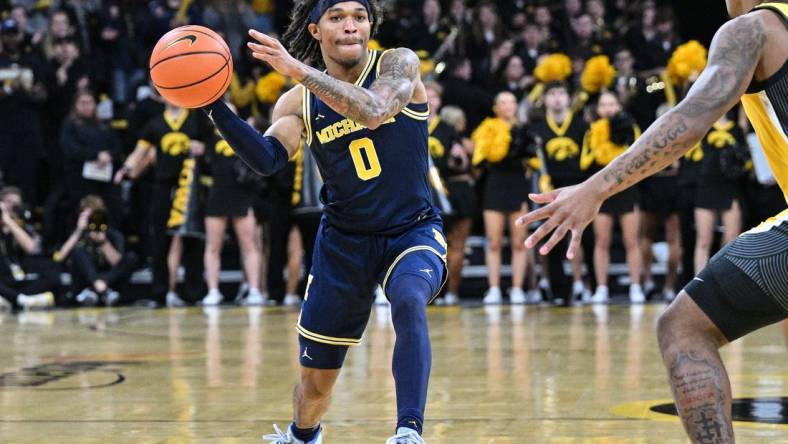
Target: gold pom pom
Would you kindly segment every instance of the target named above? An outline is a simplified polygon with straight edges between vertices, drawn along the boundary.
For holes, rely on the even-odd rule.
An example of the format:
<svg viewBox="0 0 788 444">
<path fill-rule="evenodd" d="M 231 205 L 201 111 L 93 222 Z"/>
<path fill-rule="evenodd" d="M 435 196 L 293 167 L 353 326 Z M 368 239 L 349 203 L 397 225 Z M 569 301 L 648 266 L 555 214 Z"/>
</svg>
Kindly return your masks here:
<svg viewBox="0 0 788 444">
<path fill-rule="evenodd" d="M 601 166 L 605 166 L 611 162 L 617 157 L 625 152 L 628 147 L 615 144 L 610 140 L 610 125 L 608 119 L 599 119 L 591 124 L 590 129 L 590 138 L 589 143 L 594 155 L 594 159 L 597 164 Z"/>
<path fill-rule="evenodd" d="M 565 79 L 572 73 L 571 59 L 566 55 L 561 53 L 554 53 L 541 58 L 533 73 L 536 78 L 541 82 L 546 83 L 566 80 Z"/>
<path fill-rule="evenodd" d="M 368 42 L 368 49 L 373 50 L 382 50 L 383 48 L 380 44 L 378 40 L 374 39 L 370 39 Z"/>
<path fill-rule="evenodd" d="M 707 51 L 705 47 L 697 41 L 692 40 L 676 48 L 668 62 L 667 72 L 673 82 L 679 84 L 684 83 L 688 80 L 694 80 L 706 66 L 707 60 Z"/>
<path fill-rule="evenodd" d="M 259 79 L 255 90 L 258 100 L 263 103 L 270 104 L 274 104 L 281 94 L 283 88 L 288 80 L 285 77 L 276 71 L 272 71 Z"/>
<path fill-rule="evenodd" d="M 581 87 L 586 91 L 593 94 L 598 93 L 603 89 L 609 87 L 615 78 L 616 72 L 608 57 L 604 55 L 599 55 L 586 60 L 584 69 L 581 75 Z"/>
</svg>

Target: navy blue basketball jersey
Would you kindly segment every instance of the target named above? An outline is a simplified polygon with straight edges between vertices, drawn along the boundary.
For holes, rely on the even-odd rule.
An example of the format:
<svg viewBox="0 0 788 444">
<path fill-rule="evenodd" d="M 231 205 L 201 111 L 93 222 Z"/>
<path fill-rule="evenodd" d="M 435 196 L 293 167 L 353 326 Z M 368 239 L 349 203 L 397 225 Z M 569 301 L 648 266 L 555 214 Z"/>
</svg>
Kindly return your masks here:
<svg viewBox="0 0 788 444">
<path fill-rule="evenodd" d="M 433 205 L 428 179 L 428 104 L 408 104 L 402 111 L 373 131 L 337 113 L 302 86 L 303 116 L 306 131 L 306 143 L 313 153 L 324 182 L 321 194 L 326 218 L 330 224 L 344 231 L 368 234 L 397 234 L 428 218 L 438 217 Z M 367 64 L 355 84 L 368 89 L 379 74 L 382 52 L 369 51 Z"/>
</svg>

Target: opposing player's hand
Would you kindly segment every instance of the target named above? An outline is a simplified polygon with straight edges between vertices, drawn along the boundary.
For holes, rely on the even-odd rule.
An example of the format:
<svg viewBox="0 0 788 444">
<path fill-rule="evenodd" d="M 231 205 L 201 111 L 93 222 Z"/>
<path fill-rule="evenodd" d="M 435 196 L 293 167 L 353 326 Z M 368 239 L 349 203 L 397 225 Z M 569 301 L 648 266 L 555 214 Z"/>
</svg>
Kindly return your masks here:
<svg viewBox="0 0 788 444">
<path fill-rule="evenodd" d="M 246 43 L 252 52 L 252 56 L 257 59 L 265 62 L 272 66 L 278 72 L 286 76 L 298 79 L 304 65 L 299 61 L 290 55 L 280 41 L 255 30 L 251 29 L 248 34 L 258 43 L 252 42 Z"/>
<path fill-rule="evenodd" d="M 539 254 L 546 255 L 569 233 L 571 233 L 571 241 L 566 255 L 567 259 L 573 259 L 579 250 L 583 231 L 599 212 L 603 199 L 592 187 L 585 184 L 581 184 L 569 187 L 561 188 L 545 193 L 528 195 L 533 202 L 547 205 L 524 215 L 517 219 L 517 225 L 527 225 L 540 220 L 546 220 L 525 242 L 526 248 L 534 248 L 538 243 L 552 232 L 550 238 L 539 250 Z"/>
</svg>

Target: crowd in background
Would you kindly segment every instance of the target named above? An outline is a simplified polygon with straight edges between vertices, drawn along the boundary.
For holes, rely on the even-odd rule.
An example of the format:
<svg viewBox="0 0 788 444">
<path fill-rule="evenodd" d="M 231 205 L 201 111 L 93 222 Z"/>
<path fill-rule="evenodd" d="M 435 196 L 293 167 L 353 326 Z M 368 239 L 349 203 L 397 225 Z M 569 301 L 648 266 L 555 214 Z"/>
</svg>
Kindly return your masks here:
<svg viewBox="0 0 788 444">
<path fill-rule="evenodd" d="M 0 37 L 0 307 L 142 303 L 176 306 L 199 302 L 209 306 L 233 299 L 239 304 L 300 303 L 320 214 L 320 179 L 308 148 L 300 150 L 284 170 L 269 178 L 258 177 L 242 163 L 201 112 L 167 105 L 148 82 L 147 59 L 159 37 L 176 26 L 199 23 L 223 34 L 233 52 L 235 70 L 226 99 L 241 117 L 262 131 L 268 126 L 272 105 L 293 83 L 252 58 L 244 45 L 249 27 L 278 36 L 286 24 L 291 2 L 268 0 L 1 0 Z M 383 0 L 386 17 L 370 46 L 374 49 L 406 46 L 418 54 L 430 101 L 429 140 L 436 203 L 444 214 L 449 243 L 449 282 L 439 304 L 458 303 L 468 236 L 475 232 L 484 235 L 488 286 L 483 302 L 496 305 L 504 300 L 502 263 L 511 265 L 510 303 L 608 302 L 611 291 L 609 263 L 620 253 L 627 266 L 629 300 L 635 303 L 662 296 L 669 301 L 719 246 L 786 206 L 780 190 L 761 168 L 747 119 L 736 108 L 716 124 L 702 142 L 672 167 L 608 201 L 583 238 L 583 255 L 565 265 L 561 246 L 545 258 L 523 249 L 529 227 L 516 227 L 513 220 L 529 207 L 528 193 L 577 184 L 623 153 L 657 117 L 681 99 L 705 65 L 706 48 L 681 38 L 670 6 L 658 1 L 586 0 L 543 1 Z M 666 278 L 659 289 L 652 274 L 653 243 L 664 240 L 668 244 Z M 232 298 L 221 292 L 222 270 L 241 270 L 240 287 Z M 152 285 L 143 297 L 127 291 L 132 275 L 145 281 L 145 270 Z"/>
</svg>

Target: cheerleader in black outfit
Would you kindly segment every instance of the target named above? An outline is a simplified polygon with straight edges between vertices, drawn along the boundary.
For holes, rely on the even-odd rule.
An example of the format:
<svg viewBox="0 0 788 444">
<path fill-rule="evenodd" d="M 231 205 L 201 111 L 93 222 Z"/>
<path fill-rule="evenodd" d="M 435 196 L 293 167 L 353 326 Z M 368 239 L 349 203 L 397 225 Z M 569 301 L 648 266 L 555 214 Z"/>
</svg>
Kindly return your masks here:
<svg viewBox="0 0 788 444">
<path fill-rule="evenodd" d="M 486 260 L 487 264 L 489 289 L 484 299 L 485 304 L 500 304 L 502 300 L 500 284 L 501 251 L 505 225 L 509 222 L 511 252 L 512 286 L 510 293 L 510 302 L 521 304 L 526 302 L 526 296 L 523 288 L 526 266 L 526 253 L 524 245 L 527 228 L 515 225 L 518 215 L 527 210 L 527 192 L 530 187 L 526 177 L 525 159 L 528 155 L 521 145 L 524 129 L 517 124 L 517 103 L 514 95 L 509 92 L 501 92 L 496 97 L 494 104 L 495 117 L 485 119 L 472 135 L 475 146 L 473 164 L 478 165 L 485 161 L 488 166 L 483 197 L 483 212 L 487 242 Z"/>
<path fill-rule="evenodd" d="M 746 143 L 743 131 L 724 115 L 720 120 L 716 122 L 702 141 L 703 157 L 698 178 L 698 186 L 695 203 L 696 242 L 694 256 L 695 270 L 702 270 L 708 261 L 714 237 L 714 230 L 717 214 L 721 214 L 724 231 L 722 239 L 722 246 L 732 241 L 741 233 L 741 211 L 739 203 L 741 192 L 740 178 L 731 177 L 723 167 L 722 158 L 732 150 L 742 150 Z"/>
<path fill-rule="evenodd" d="M 206 148 L 206 155 L 210 166 L 213 182 L 205 207 L 206 246 L 204 255 L 205 277 L 209 293 L 202 299 L 202 305 L 219 305 L 223 300 L 223 296 L 219 290 L 219 273 L 221 269 L 221 253 L 227 224 L 231 221 L 237 238 L 249 291 L 245 299 L 241 302 L 245 305 L 260 305 L 265 303 L 268 297 L 259 290 L 260 255 L 255 238 L 255 233 L 257 224 L 253 209 L 254 193 L 249 186 L 239 183 L 239 165 L 241 161 L 230 146 L 216 131 L 208 141 Z"/>
<path fill-rule="evenodd" d="M 594 251 L 594 262 L 597 281 L 597 288 L 591 302 L 604 303 L 609 299 L 609 291 L 607 286 L 610 257 L 610 246 L 615 216 L 620 220 L 631 283 L 629 291 L 630 301 L 636 303 L 645 302 L 645 296 L 640 285 L 641 259 L 638 240 L 639 222 L 639 214 L 636 205 L 639 199 L 637 188 L 633 187 L 606 200 L 601 208 L 600 213 L 594 221 L 595 246 Z M 607 91 L 600 94 L 596 107 L 596 113 L 598 117 L 584 137 L 583 150 L 581 158 L 581 169 L 598 170 L 611 162 L 618 156 L 624 153 L 640 134 L 639 128 L 629 116 L 623 112 L 617 94 Z"/>
</svg>

